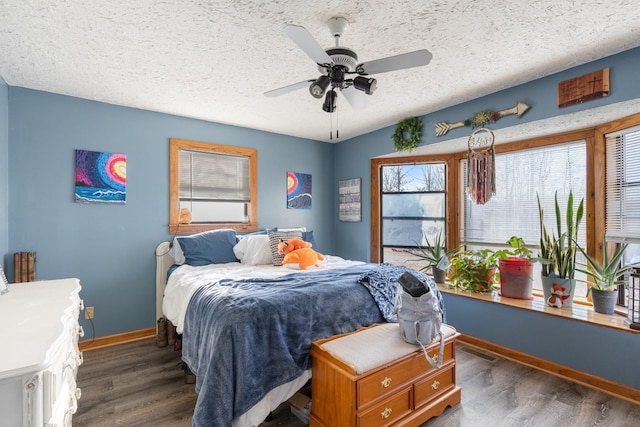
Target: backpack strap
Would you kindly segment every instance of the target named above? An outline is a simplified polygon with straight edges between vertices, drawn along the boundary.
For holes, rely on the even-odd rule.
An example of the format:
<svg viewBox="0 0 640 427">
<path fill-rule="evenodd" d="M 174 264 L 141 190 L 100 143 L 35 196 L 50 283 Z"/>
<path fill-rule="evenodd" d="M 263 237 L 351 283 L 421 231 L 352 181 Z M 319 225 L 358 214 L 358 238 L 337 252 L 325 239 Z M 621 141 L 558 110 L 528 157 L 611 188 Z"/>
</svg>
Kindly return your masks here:
<svg viewBox="0 0 640 427">
<path fill-rule="evenodd" d="M 414 325 L 416 332 L 416 340 L 421 347 L 423 351 L 425 357 L 428 363 L 435 369 L 439 369 L 443 363 L 445 342 L 444 337 L 441 330 L 438 335 L 440 340 L 440 348 L 438 357 L 437 362 L 434 362 L 428 355 L 426 351 L 426 347 L 419 341 L 418 336 L 419 321 L 415 321 Z"/>
</svg>

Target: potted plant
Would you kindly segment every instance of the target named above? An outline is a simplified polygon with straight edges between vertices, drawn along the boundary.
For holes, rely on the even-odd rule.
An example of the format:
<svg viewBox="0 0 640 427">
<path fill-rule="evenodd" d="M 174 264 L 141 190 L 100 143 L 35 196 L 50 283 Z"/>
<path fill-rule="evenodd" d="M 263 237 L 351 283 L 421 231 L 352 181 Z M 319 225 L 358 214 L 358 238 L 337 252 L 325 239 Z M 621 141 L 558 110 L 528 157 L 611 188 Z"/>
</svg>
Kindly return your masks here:
<svg viewBox="0 0 640 427">
<path fill-rule="evenodd" d="M 454 286 L 462 289 L 481 292 L 491 291 L 496 280 L 496 272 L 499 258 L 495 252 L 489 249 L 478 249 L 459 252 L 451 261 L 451 280 Z"/>
<path fill-rule="evenodd" d="M 426 245 L 417 245 L 417 250 L 408 252 L 426 262 L 424 266 L 419 270 L 424 272 L 431 270 L 435 282 L 440 284 L 445 283 L 450 261 L 449 260 L 452 256 L 456 254 L 459 248 L 457 248 L 447 251 L 445 249 L 441 231 L 438 232 L 432 245 L 425 233 L 424 238 Z"/>
<path fill-rule="evenodd" d="M 585 257 L 587 262 L 584 264 L 579 264 L 585 269 L 577 268 L 576 270 L 582 272 L 592 279 L 589 286 L 589 292 L 591 292 L 594 311 L 605 314 L 613 314 L 617 300 L 618 286 L 626 284 L 625 280 L 620 279 L 624 274 L 631 270 L 632 265 L 622 266 L 621 259 L 628 245 L 624 243 L 617 245 L 614 254 L 609 258 L 606 241 L 604 247 L 604 251 L 602 263 L 599 263 L 591 257 L 580 247 L 578 247 Z"/>
<path fill-rule="evenodd" d="M 573 296 L 575 288 L 575 274 L 576 268 L 575 259 L 578 248 L 578 232 L 580 223 L 584 215 L 584 199 L 581 200 L 574 214 L 574 198 L 571 190 L 568 197 L 566 209 L 564 213 L 565 221 L 563 228 L 562 215 L 559 205 L 557 191 L 555 195 L 555 210 L 556 230 L 549 234 L 544 223 L 544 212 L 538 195 L 538 202 L 540 222 L 540 256 L 534 259 L 541 262 L 542 266 L 541 276 L 545 301 L 550 305 L 558 307 L 572 305 Z M 550 302 L 557 301 L 555 297 L 559 298 L 559 302 Z"/>
<path fill-rule="evenodd" d="M 520 299 L 532 299 L 533 281 L 532 273 L 533 267 L 531 259 L 531 250 L 526 247 L 523 238 L 516 236 L 512 236 L 506 243 L 510 245 L 512 249 L 507 249 L 499 250 L 495 252 L 499 259 L 500 285 L 500 294 L 506 297 Z"/>
</svg>

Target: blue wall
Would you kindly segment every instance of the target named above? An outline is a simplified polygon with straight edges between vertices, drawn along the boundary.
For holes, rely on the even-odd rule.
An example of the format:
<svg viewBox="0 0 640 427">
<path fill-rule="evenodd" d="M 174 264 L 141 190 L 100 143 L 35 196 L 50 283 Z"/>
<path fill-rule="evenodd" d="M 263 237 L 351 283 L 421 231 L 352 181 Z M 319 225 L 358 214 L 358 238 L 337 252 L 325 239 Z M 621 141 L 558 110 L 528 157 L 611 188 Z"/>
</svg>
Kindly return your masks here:
<svg viewBox="0 0 640 427">
<path fill-rule="evenodd" d="M 86 305 L 94 306 L 96 336 L 103 336 L 155 326 L 155 245 L 168 238 L 169 201 L 169 138 L 174 137 L 258 149 L 258 220 L 260 227 L 304 226 L 313 230 L 318 246 L 328 253 L 333 252 L 333 243 L 330 237 L 333 233 L 333 146 L 329 144 L 107 104 L 9 86 L 9 177 L 9 252 L 37 251 L 37 279 L 78 277 L 83 287 L 82 296 Z M 127 204 L 84 204 L 74 202 L 75 149 L 124 153 L 127 157 Z M 304 172 L 312 175 L 313 207 L 309 210 L 286 210 L 286 171 Z"/>
<path fill-rule="evenodd" d="M 640 352 L 640 335 L 601 327 L 590 324 L 453 295 L 445 295 L 448 321 L 461 332 L 472 336 L 640 389 L 640 370 L 631 368 L 637 364 L 637 357 Z M 434 124 L 440 122 L 455 122 L 483 110 L 498 110 L 510 107 L 520 100 L 532 106 L 520 119 L 510 115 L 490 125 L 492 130 L 625 101 L 640 98 L 640 85 L 637 78 L 640 67 L 640 49 L 634 49 L 595 62 L 423 116 L 424 130 L 422 140 L 423 144 L 431 144 L 468 136 L 470 128 L 455 129 L 441 137 L 435 138 Z M 347 258 L 371 260 L 370 233 L 371 221 L 370 198 L 370 158 L 395 152 L 391 136 L 394 130 L 392 126 L 340 143 L 335 149 L 335 187 L 339 180 L 362 176 L 363 202 L 363 221 L 359 223 L 343 223 L 334 217 L 337 255 Z M 611 95 L 607 97 L 582 104 L 557 109 L 557 88 L 559 82 L 610 66 Z M 628 111 L 627 116 L 639 111 Z"/>
<path fill-rule="evenodd" d="M 0 76 L 0 253 L 4 255 L 8 252 L 8 191 L 9 181 L 8 162 L 9 144 L 8 121 L 8 87 Z M 0 263 L 5 269 L 6 265 L 4 256 Z"/>
</svg>

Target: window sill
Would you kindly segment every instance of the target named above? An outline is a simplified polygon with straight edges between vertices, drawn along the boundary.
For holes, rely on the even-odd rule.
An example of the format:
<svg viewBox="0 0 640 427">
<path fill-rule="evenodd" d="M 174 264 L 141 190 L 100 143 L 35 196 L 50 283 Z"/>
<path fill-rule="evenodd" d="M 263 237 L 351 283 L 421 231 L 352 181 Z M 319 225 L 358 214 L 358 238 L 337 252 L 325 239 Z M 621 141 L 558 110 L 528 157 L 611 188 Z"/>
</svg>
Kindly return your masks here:
<svg viewBox="0 0 640 427">
<path fill-rule="evenodd" d="M 500 296 L 497 290 L 485 293 L 466 291 L 439 284 L 438 287 L 442 293 L 466 297 L 493 303 L 506 305 L 522 309 L 593 324 L 604 327 L 640 334 L 640 330 L 631 329 L 625 322 L 627 317 L 619 314 L 607 315 L 594 312 L 591 306 L 574 302 L 573 306 L 558 308 L 548 306 L 544 301 L 543 297 L 534 295 L 533 299 L 529 300 L 525 300 L 503 297 Z"/>
<path fill-rule="evenodd" d="M 236 223 L 218 223 L 214 224 L 204 223 L 191 223 L 189 224 L 169 224 L 169 233 L 173 235 L 177 235 L 192 234 L 219 229 L 232 229 L 241 233 L 257 232 L 257 225 L 249 223 L 244 223 L 240 224 Z"/>
</svg>

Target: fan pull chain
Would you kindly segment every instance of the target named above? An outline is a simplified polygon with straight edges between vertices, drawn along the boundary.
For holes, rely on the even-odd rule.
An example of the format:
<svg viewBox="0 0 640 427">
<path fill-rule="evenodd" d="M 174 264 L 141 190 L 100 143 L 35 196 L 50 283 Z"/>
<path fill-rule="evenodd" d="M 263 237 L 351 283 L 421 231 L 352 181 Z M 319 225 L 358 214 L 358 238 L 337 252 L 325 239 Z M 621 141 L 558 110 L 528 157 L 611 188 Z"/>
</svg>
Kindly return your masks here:
<svg viewBox="0 0 640 427">
<path fill-rule="evenodd" d="M 338 110 L 337 105 L 335 110 L 336 112 L 336 139 L 339 139 L 339 132 L 338 115 Z"/>
</svg>

